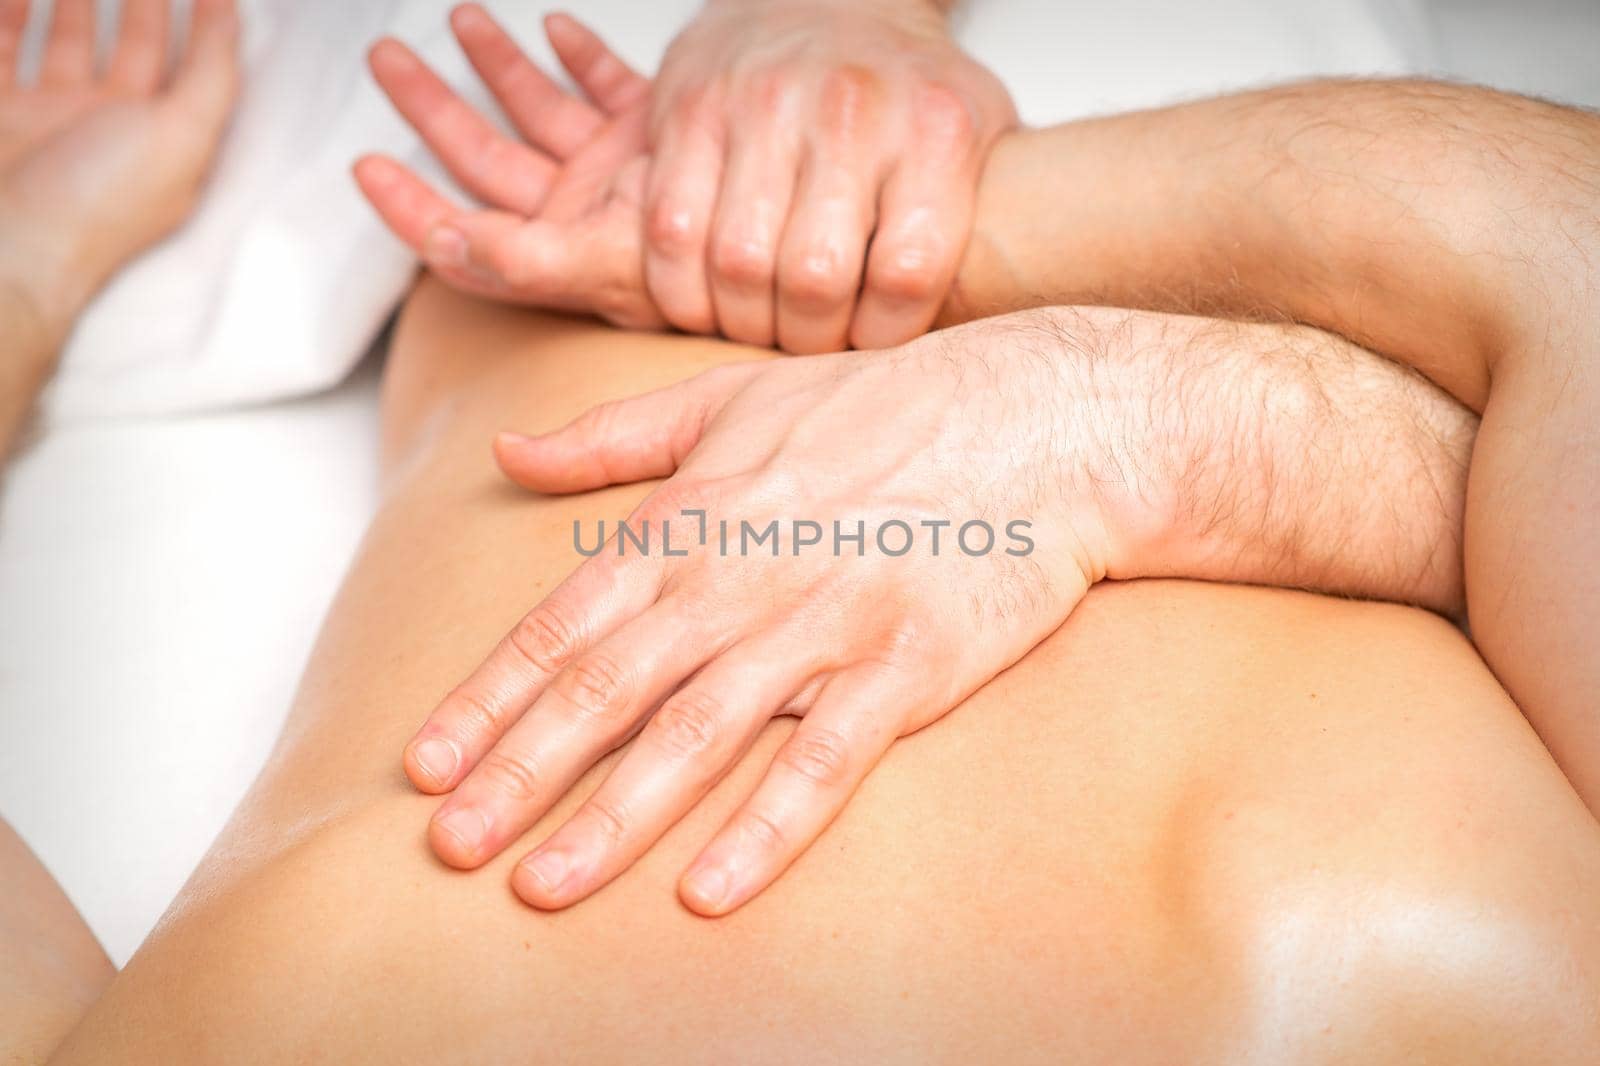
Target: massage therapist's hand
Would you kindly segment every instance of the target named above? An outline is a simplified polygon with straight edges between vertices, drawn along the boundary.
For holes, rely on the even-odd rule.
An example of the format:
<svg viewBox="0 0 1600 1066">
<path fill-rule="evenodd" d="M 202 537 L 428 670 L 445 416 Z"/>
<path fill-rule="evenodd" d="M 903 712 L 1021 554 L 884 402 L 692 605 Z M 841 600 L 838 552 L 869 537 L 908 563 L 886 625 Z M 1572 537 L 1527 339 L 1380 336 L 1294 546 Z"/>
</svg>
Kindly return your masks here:
<svg viewBox="0 0 1600 1066">
<path fill-rule="evenodd" d="M 466 292 L 508 302 L 596 315 L 622 328 L 655 329 L 666 325 L 644 289 L 642 223 L 649 82 L 631 70 L 582 25 L 565 15 L 546 19 L 546 32 L 557 55 L 584 95 L 569 95 L 529 59 L 479 4 L 464 4 L 453 11 L 450 22 L 461 47 L 523 139 L 510 138 L 458 96 L 406 46 L 394 39 L 381 40 L 370 52 L 370 64 L 378 84 L 458 182 L 483 207 L 461 208 L 397 161 L 379 155 L 362 158 L 354 169 L 359 186 L 388 226 L 446 283 Z"/>
<path fill-rule="evenodd" d="M 920 336 L 932 323 L 956 272 L 970 230 L 981 169 L 997 136 L 1016 124 L 1015 110 L 1000 80 L 956 47 L 949 34 L 943 0 L 707 0 L 703 10 L 670 46 L 655 84 L 652 112 L 652 163 L 646 189 L 646 279 L 651 296 L 669 322 L 681 329 L 802 353 L 888 347 Z"/>
<path fill-rule="evenodd" d="M 484 208 L 462 209 L 396 161 L 372 155 L 357 163 L 357 181 L 387 224 L 446 284 L 507 302 L 595 314 L 626 329 L 668 325 L 772 343 L 800 353 L 897 342 L 922 332 L 945 295 L 966 241 L 979 168 L 994 136 L 1014 120 L 1003 90 L 948 43 L 938 17 L 918 1 L 911 27 L 898 26 L 887 14 L 849 14 L 824 4 L 773 5 L 767 26 L 792 24 L 776 53 L 752 46 L 747 61 L 779 64 L 758 77 L 781 87 L 800 144 L 781 153 L 780 180 L 736 199 L 763 148 L 756 132 L 782 133 L 761 113 L 733 109 L 745 78 L 759 76 L 742 65 L 717 77 L 717 88 L 656 92 L 576 20 L 556 15 L 545 21 L 550 42 L 585 98 L 562 92 L 475 3 L 457 8 L 451 19 L 457 39 L 523 139 L 506 137 L 396 40 L 375 46 L 370 61 L 379 84 L 444 165 Z M 675 203 L 710 198 L 718 210 L 718 235 L 747 229 L 740 212 L 753 213 L 751 226 L 786 226 L 781 249 L 774 233 L 764 245 L 763 296 L 753 299 L 704 257 L 712 207 L 690 217 L 695 252 L 679 254 Z M 737 135 L 741 148 L 720 178 L 695 162 L 700 135 L 678 134 L 665 100 L 720 100 L 719 139 Z M 710 10 L 676 45 L 668 67 L 683 70 L 696 49 L 733 48 L 739 25 Z M 857 28 L 885 52 L 858 56 L 859 38 L 835 35 L 865 18 Z M 661 160 L 652 160 L 647 138 L 652 112 L 661 117 Z M 759 335 L 739 326 L 740 307 L 768 323 Z M 718 291 L 729 320 L 721 323 L 704 313 Z M 850 55 L 874 64 L 875 74 L 837 65 Z"/>
<path fill-rule="evenodd" d="M 680 895 L 696 912 L 718 916 L 764 889 L 821 833 L 891 743 L 935 720 L 1054 630 L 1107 567 L 1116 505 L 1107 487 L 1123 483 L 1089 407 L 1073 409 L 1081 365 L 1041 353 L 1059 346 L 1057 329 L 1026 313 L 932 335 L 895 350 L 728 366 L 656 393 L 596 408 L 564 429 L 534 439 L 504 435 L 496 444 L 500 465 L 517 483 L 543 493 L 567 493 L 666 477 L 631 517 L 630 529 L 651 535 L 648 554 L 612 539 L 539 604 L 432 714 L 404 754 L 408 776 L 424 792 L 454 791 L 431 820 L 430 844 L 452 866 L 476 868 L 514 841 L 603 755 L 638 733 L 621 763 L 573 817 L 515 869 L 514 891 L 544 909 L 572 905 L 620 874 L 706 793 L 775 714 L 804 715 L 759 787 L 686 872 Z M 590 550 L 598 538 L 590 522 L 581 537 Z M 773 522 L 776 540 L 754 541 Z"/>
<path fill-rule="evenodd" d="M 29 6 L 26 0 L 0 0 L 0 280 L 20 286 L 38 314 L 64 333 L 86 302 L 120 267 L 173 230 L 189 214 L 213 158 L 236 95 L 238 26 L 232 0 L 196 0 L 186 46 L 176 58 L 169 54 L 169 0 L 125 0 L 110 55 L 97 61 L 95 0 L 57 0 L 36 85 L 17 82 L 18 49 Z"/>
</svg>

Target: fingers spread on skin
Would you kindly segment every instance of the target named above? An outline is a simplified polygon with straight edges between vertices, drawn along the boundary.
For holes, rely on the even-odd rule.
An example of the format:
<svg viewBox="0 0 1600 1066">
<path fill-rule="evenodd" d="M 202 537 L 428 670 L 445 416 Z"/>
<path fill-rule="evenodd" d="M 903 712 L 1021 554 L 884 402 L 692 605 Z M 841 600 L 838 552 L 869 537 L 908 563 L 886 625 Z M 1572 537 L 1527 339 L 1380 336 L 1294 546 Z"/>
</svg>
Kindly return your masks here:
<svg viewBox="0 0 1600 1066">
<path fill-rule="evenodd" d="M 47 87 L 65 87 L 84 84 L 92 81 L 95 75 L 96 45 L 96 19 L 95 0 L 56 0 L 40 68 L 40 84 Z"/>
<path fill-rule="evenodd" d="M 120 16 L 117 40 L 108 64 L 106 79 L 108 84 L 128 92 L 145 93 L 153 91 L 160 85 L 166 66 L 169 34 L 170 0 L 125 0 Z"/>
<path fill-rule="evenodd" d="M 448 87 L 421 59 L 400 42 L 389 37 L 372 46 L 368 62 L 377 81 L 401 114 L 468 192 L 490 205 L 527 216 L 536 215 L 558 170 L 553 162 L 535 149 L 506 137 Z"/>
<path fill-rule="evenodd" d="M 29 0 L 0 0 L 0 87 L 12 84 L 16 78 L 22 39 L 27 26 L 30 7 Z"/>
<path fill-rule="evenodd" d="M 722 177 L 724 138 L 720 114 L 709 98 L 702 95 L 679 104 L 661 132 L 647 184 L 645 207 L 646 245 L 645 278 L 651 297 L 669 323 L 686 332 L 708 334 L 715 332 L 716 322 L 707 276 L 706 243 Z"/>
<path fill-rule="evenodd" d="M 438 793 L 454 789 L 534 703 L 557 676 L 599 640 L 655 602 L 660 593 L 661 573 L 658 561 L 634 555 L 623 558 L 605 552 L 585 562 L 516 624 L 478 668 L 445 697 L 404 750 L 403 764 L 410 780 L 421 792 Z"/>
<path fill-rule="evenodd" d="M 673 475 L 723 406 L 759 372 L 759 363 L 720 366 L 682 382 L 632 398 L 598 405 L 557 431 L 532 437 L 503 433 L 495 441 L 495 454 L 502 471 L 521 487 L 544 493 L 572 493 Z"/>
<path fill-rule="evenodd" d="M 545 19 L 546 34 L 562 65 L 592 102 L 609 114 L 617 114 L 643 102 L 652 87 L 650 81 L 635 71 L 609 48 L 597 34 L 573 17 L 556 12 Z"/>
<path fill-rule="evenodd" d="M 733 340 L 769 348 L 775 340 L 774 283 L 778 250 L 793 196 L 798 150 L 788 118 L 781 109 L 749 139 L 737 138 L 730 148 L 708 245 L 709 280 L 719 333 Z"/>
<path fill-rule="evenodd" d="M 719 635 L 685 616 L 680 606 L 664 600 L 576 657 L 555 677 L 533 706 L 482 759 L 434 816 L 428 837 L 436 854 L 453 867 L 472 868 L 482 864 L 523 833 L 597 761 L 632 735 L 643 719 L 687 677 L 718 652 Z"/>
<path fill-rule="evenodd" d="M 598 110 L 564 91 L 535 64 L 484 8 L 477 4 L 465 4 L 452 11 L 451 25 L 466 55 L 513 124 L 528 141 L 559 159 L 566 159 L 594 137 L 604 121 Z"/>
<path fill-rule="evenodd" d="M 974 209 L 979 163 L 971 149 L 973 118 L 964 100 L 941 87 L 925 86 L 917 99 L 916 152 L 903 158 L 884 184 L 878 222 L 868 255 L 864 287 L 850 336 L 853 346 L 867 350 L 902 344 L 926 332 L 934 320 L 959 267 Z"/>
<path fill-rule="evenodd" d="M 694 862 L 679 885 L 680 898 L 692 910 L 709 918 L 732 912 L 768 886 L 823 832 L 899 734 L 899 725 L 908 715 L 909 690 L 888 669 L 860 668 L 836 676 L 824 686 L 816 702 L 778 752 L 765 779 Z"/>
<path fill-rule="evenodd" d="M 240 80 L 240 26 L 234 0 L 195 0 L 187 42 L 166 94 L 166 100 L 172 119 L 199 143 L 215 144 L 230 116 L 238 93 Z"/>
<path fill-rule="evenodd" d="M 622 760 L 590 799 L 554 834 L 520 863 L 511 881 L 517 895 L 533 906 L 549 909 L 566 907 L 590 895 L 629 867 L 718 782 L 749 745 L 764 723 L 778 713 L 818 668 L 811 643 L 798 635 L 770 633 L 740 643 L 703 669 L 649 719 Z"/>
</svg>

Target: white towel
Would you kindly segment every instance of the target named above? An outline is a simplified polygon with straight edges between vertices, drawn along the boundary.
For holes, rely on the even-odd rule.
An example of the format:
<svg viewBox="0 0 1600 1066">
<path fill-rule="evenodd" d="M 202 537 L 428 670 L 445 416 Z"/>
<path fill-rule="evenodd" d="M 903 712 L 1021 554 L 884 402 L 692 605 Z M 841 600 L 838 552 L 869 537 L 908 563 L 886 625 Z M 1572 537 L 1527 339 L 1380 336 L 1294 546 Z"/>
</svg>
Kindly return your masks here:
<svg viewBox="0 0 1600 1066">
<path fill-rule="evenodd" d="M 477 101 L 486 100 L 448 33 L 446 0 L 245 0 L 247 87 L 199 212 L 184 229 L 121 274 L 80 322 L 44 407 L 47 421 L 111 415 L 152 415 L 253 404 L 321 390 L 340 382 L 366 351 L 412 278 L 413 258 L 379 224 L 353 187 L 347 168 L 362 151 L 379 150 L 410 160 L 437 176 L 426 154 L 371 82 L 362 60 L 368 44 L 385 31 L 404 38 Z M 1037 124 L 1310 74 L 1403 72 L 1427 65 L 1421 19 L 1410 0 L 1218 0 L 1202 4 L 1151 0 L 1093 3 L 1083 0 L 966 0 L 958 24 L 964 42 L 1007 80 L 1026 121 Z M 652 72 L 673 32 L 697 6 L 694 0 L 592 0 L 575 8 L 641 69 Z M 522 0 L 491 0 L 490 7 L 543 63 L 553 62 L 538 28 L 545 7 Z M 36 32 L 51 5 L 36 5 Z"/>
</svg>

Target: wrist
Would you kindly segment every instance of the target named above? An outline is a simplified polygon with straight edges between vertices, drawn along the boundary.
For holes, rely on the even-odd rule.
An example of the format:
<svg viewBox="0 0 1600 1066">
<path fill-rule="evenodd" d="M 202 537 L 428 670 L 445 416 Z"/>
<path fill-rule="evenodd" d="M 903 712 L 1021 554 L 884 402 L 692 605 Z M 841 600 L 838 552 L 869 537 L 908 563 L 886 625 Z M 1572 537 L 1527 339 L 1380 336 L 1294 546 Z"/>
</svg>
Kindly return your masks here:
<svg viewBox="0 0 1600 1066">
<path fill-rule="evenodd" d="M 72 320 L 52 309 L 36 295 L 34 288 L 6 272 L 0 272 L 0 308 L 4 308 L 6 356 L 19 359 L 28 364 L 47 367 L 53 365 L 69 333 Z"/>
<path fill-rule="evenodd" d="M 1098 310 L 1089 418 L 1096 430 L 1098 505 L 1105 521 L 1105 576 L 1119 579 L 1169 577 L 1307 588 L 1343 595 L 1419 604 L 1452 616 L 1460 611 L 1463 596 L 1461 543 L 1466 476 L 1478 420 L 1432 384 L 1383 358 L 1314 328 L 1230 322 L 1183 315 Z"/>
<path fill-rule="evenodd" d="M 977 328 L 1000 328 L 1001 344 L 985 346 L 1005 352 L 1005 367 L 997 373 L 1024 404 L 1025 418 L 1014 410 L 1003 415 L 1007 422 L 1027 425 L 1037 463 L 1027 474 L 1043 513 L 1035 518 L 1046 551 L 1053 557 L 1070 556 L 1078 565 L 1086 586 L 1105 578 L 1133 577 L 1133 564 L 1166 530 L 1166 512 L 1161 505 L 1163 488 L 1133 446 L 1141 434 L 1149 386 L 1139 360 L 1131 358 L 1134 338 L 1128 324 L 1139 315 L 1117 309 L 1090 306 L 1038 308 L 980 320 Z"/>
<path fill-rule="evenodd" d="M 29 328 L 55 347 L 59 347 L 99 286 L 92 271 L 83 266 L 85 259 L 70 239 L 18 218 L 15 213 L 0 209 L 0 231 L 6 238 L 0 245 L 0 290 L 4 290 L 8 305 L 27 318 Z"/>
</svg>

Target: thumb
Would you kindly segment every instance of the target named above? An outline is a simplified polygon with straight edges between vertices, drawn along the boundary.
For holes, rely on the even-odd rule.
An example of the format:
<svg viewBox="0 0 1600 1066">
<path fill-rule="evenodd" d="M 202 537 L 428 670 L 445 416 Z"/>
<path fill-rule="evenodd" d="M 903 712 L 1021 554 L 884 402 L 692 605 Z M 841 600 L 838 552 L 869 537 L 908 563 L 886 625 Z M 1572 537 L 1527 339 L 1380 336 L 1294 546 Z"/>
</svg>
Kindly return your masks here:
<svg viewBox="0 0 1600 1066">
<path fill-rule="evenodd" d="M 577 235 L 546 222 L 499 211 L 461 212 L 439 222 L 429 230 L 422 250 L 425 263 L 444 276 L 465 274 L 480 286 L 488 286 L 506 299 L 548 309 L 593 312 L 589 281 L 593 266 L 579 246 Z"/>
<path fill-rule="evenodd" d="M 663 389 L 594 407 L 563 428 L 537 437 L 504 432 L 495 439 L 495 457 L 505 475 L 522 487 L 543 493 L 574 493 L 672 475 L 699 444 L 707 428 L 730 399 L 760 371 L 760 362 L 723 366 Z"/>
</svg>

